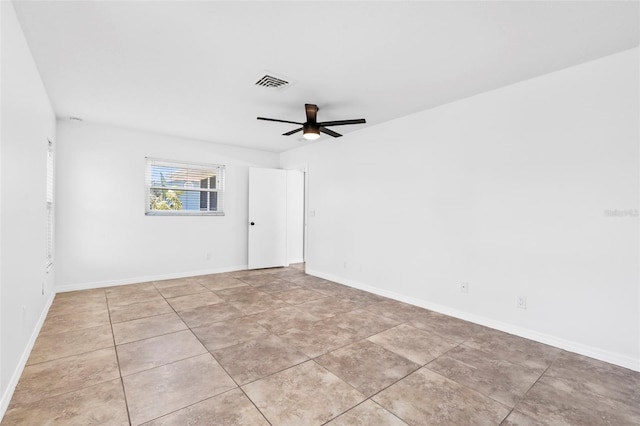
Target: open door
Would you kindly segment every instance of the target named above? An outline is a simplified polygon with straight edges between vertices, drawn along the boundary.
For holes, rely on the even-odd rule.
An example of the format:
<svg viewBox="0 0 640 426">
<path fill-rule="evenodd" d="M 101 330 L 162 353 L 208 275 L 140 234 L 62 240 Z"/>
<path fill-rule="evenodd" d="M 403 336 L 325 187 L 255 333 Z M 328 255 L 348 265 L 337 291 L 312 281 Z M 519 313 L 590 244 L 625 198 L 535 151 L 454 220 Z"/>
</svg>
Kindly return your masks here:
<svg viewBox="0 0 640 426">
<path fill-rule="evenodd" d="M 287 181 L 287 175 L 286 170 L 257 168 L 249 168 L 249 202 L 248 247 L 248 269 L 254 269 L 287 266 L 287 223 L 286 219 L 287 209 L 286 195 Z"/>
</svg>

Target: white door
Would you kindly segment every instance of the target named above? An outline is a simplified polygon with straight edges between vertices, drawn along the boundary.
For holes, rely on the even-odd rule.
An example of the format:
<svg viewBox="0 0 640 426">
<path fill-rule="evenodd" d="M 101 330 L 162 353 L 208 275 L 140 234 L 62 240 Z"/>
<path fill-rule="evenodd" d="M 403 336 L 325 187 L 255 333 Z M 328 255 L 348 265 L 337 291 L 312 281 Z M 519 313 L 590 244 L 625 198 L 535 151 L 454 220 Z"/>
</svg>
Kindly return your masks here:
<svg viewBox="0 0 640 426">
<path fill-rule="evenodd" d="M 287 209 L 286 198 L 287 174 L 285 170 L 257 168 L 249 168 L 249 202 L 248 247 L 248 268 L 253 269 L 286 266 L 287 249 L 286 216 Z"/>
</svg>

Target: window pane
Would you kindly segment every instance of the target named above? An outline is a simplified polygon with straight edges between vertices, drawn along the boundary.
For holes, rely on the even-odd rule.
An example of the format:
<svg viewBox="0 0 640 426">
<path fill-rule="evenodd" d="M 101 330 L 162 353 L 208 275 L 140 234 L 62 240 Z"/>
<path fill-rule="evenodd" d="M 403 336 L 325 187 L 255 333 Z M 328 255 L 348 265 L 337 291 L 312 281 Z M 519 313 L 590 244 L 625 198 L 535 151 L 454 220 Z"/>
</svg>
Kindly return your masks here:
<svg viewBox="0 0 640 426">
<path fill-rule="evenodd" d="M 146 209 L 147 214 L 201 214 L 205 213 L 216 214 L 224 214 L 222 206 L 224 173 L 224 166 L 212 165 L 189 165 L 147 158 L 147 174 L 146 174 L 148 201 Z"/>
</svg>

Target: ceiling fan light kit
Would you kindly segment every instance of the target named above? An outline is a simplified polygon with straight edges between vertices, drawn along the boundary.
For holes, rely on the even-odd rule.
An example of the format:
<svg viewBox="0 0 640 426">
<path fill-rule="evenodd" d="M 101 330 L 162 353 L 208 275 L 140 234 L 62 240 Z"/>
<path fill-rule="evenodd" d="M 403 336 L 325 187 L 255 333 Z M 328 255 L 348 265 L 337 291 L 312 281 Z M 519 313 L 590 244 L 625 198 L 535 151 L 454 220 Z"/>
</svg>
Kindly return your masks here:
<svg viewBox="0 0 640 426">
<path fill-rule="evenodd" d="M 280 122 L 300 125 L 303 126 L 283 134 L 285 136 L 289 136 L 302 130 L 304 139 L 309 140 L 317 140 L 320 136 L 320 132 L 335 137 L 341 137 L 342 135 L 330 129 L 326 128 L 326 126 L 331 126 L 357 124 L 362 124 L 367 123 L 365 119 L 340 120 L 323 122 L 317 122 L 317 113 L 319 109 L 316 104 L 305 104 L 306 122 L 302 123 L 285 120 L 261 117 L 257 117 L 258 120 Z"/>
</svg>

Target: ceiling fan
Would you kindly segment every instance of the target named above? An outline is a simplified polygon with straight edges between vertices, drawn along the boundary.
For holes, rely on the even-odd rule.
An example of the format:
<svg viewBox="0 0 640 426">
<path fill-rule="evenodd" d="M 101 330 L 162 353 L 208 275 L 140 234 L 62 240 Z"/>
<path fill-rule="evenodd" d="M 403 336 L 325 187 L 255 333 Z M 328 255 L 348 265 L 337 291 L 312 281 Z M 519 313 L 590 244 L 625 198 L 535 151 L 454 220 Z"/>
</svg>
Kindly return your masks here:
<svg viewBox="0 0 640 426">
<path fill-rule="evenodd" d="M 302 123 L 285 120 L 260 117 L 256 119 L 261 120 L 279 122 L 301 125 L 302 127 L 282 134 L 285 136 L 289 136 L 303 130 L 303 137 L 308 140 L 317 140 L 320 136 L 320 132 L 324 133 L 333 137 L 341 137 L 342 135 L 334 131 L 327 128 L 327 126 L 332 126 L 356 124 L 361 124 L 366 123 L 366 119 L 339 120 L 335 121 L 317 122 L 316 118 L 319 108 L 314 104 L 305 104 L 306 118 L 306 122 Z"/>
</svg>

